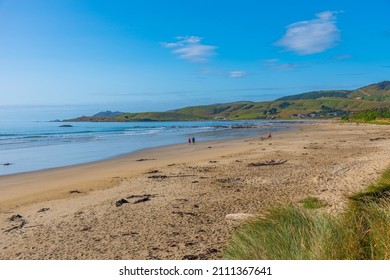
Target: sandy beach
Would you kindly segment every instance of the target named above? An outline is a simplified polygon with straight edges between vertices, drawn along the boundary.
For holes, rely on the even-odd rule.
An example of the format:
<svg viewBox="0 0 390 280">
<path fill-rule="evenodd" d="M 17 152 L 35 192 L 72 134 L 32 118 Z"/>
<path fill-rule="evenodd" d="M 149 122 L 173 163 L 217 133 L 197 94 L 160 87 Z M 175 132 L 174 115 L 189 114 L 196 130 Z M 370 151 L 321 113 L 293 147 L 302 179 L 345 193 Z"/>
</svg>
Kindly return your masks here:
<svg viewBox="0 0 390 280">
<path fill-rule="evenodd" d="M 236 214 L 262 215 L 271 207 L 287 203 L 299 204 L 299 200 L 308 196 L 315 196 L 327 202 L 324 212 L 338 213 L 343 209 L 348 195 L 363 189 L 376 180 L 390 164 L 390 132 L 387 126 L 344 124 L 329 122 L 300 124 L 292 131 L 274 133 L 271 139 L 251 138 L 176 145 L 142 151 L 117 158 L 93 163 L 15 175 L 0 176 L 0 259 L 219 259 L 234 230 L 239 224 Z M 285 162 L 279 165 L 251 166 L 252 163 L 267 162 Z"/>
</svg>

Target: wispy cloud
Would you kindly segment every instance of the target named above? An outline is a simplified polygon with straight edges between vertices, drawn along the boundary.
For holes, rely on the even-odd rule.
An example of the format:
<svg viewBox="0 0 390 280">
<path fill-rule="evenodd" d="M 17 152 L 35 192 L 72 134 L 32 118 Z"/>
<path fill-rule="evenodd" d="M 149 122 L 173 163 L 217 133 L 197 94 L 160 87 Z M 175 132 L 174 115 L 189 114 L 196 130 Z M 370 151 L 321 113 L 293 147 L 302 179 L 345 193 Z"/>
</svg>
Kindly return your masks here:
<svg viewBox="0 0 390 280">
<path fill-rule="evenodd" d="M 277 44 L 275 45 L 283 47 L 287 50 L 294 52 L 300 55 L 307 55 L 324 52 L 324 51 L 335 46 L 339 40 L 340 36 L 340 32 L 336 25 L 336 15 L 339 12 L 327 11 L 316 14 L 316 19 L 297 22 L 287 26 L 287 30 L 283 37 L 275 43 Z"/>
<path fill-rule="evenodd" d="M 280 59 L 272 58 L 274 59 L 263 60 L 263 63 L 266 68 L 277 71 L 284 71 L 293 70 L 300 67 L 300 65 L 293 63 L 285 63 L 279 60 Z"/>
<path fill-rule="evenodd" d="M 199 69 L 201 70 L 197 73 L 200 74 L 203 76 L 212 76 L 222 78 L 233 78 L 231 79 L 242 78 L 248 76 L 248 72 L 247 71 L 239 70 L 235 70 L 231 71 L 224 69 L 216 68 L 212 68 L 206 67 L 201 69 Z"/>
<path fill-rule="evenodd" d="M 173 49 L 172 53 L 176 55 L 180 58 L 192 62 L 207 62 L 215 53 L 216 46 L 202 44 L 201 42 L 203 38 L 196 36 L 179 36 L 181 37 L 176 37 L 177 41 L 168 43 L 161 43 L 164 47 Z"/>
<path fill-rule="evenodd" d="M 231 71 L 228 73 L 230 78 L 241 78 L 246 76 L 247 74 L 247 72 L 243 71 Z"/>
</svg>

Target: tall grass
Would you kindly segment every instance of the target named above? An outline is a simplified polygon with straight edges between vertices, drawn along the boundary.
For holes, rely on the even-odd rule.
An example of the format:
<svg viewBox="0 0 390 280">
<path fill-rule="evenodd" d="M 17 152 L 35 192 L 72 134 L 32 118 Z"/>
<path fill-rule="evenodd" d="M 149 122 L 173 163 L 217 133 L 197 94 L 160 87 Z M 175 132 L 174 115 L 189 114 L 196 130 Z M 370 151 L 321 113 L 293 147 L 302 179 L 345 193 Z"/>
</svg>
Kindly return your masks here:
<svg viewBox="0 0 390 280">
<path fill-rule="evenodd" d="M 327 204 L 326 202 L 319 199 L 315 197 L 310 197 L 310 196 L 298 201 L 303 204 L 302 205 L 302 206 L 307 209 L 314 209 L 321 208 L 327 206 Z"/>
<path fill-rule="evenodd" d="M 224 254 L 226 259 L 286 259 L 290 260 L 317 259 L 390 259 L 390 169 L 388 169 L 376 184 L 369 186 L 365 191 L 352 196 L 345 211 L 336 216 L 307 209 L 291 206 L 281 207 L 273 209 L 263 218 L 249 222 L 237 230 Z"/>
<path fill-rule="evenodd" d="M 318 214 L 314 215 L 306 209 L 301 209 L 296 207 L 288 206 L 288 207 L 272 209 L 267 216 L 263 219 L 250 222 L 237 231 L 230 245 L 224 254 L 227 259 L 290 259 L 294 260 L 305 259 L 330 259 L 347 258 L 348 254 L 346 250 L 333 250 L 334 246 L 342 247 L 348 236 L 347 232 L 342 230 L 343 226 L 339 220 L 333 219 L 328 215 L 322 214 Z"/>
</svg>

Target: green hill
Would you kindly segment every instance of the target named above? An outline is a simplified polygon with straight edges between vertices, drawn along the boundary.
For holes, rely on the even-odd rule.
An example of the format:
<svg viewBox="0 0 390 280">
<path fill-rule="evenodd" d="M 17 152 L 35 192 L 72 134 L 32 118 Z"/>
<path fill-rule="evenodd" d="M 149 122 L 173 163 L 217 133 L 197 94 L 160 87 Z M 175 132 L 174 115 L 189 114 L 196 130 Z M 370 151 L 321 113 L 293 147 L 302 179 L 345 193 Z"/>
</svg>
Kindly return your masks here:
<svg viewBox="0 0 390 280">
<path fill-rule="evenodd" d="M 277 99 L 278 100 L 295 100 L 310 99 L 314 99 L 332 97 L 347 98 L 348 94 L 352 91 L 346 90 L 325 90 L 321 91 L 314 91 L 295 95 L 287 96 Z"/>
<path fill-rule="evenodd" d="M 274 101 L 258 102 L 242 101 L 229 103 L 198 106 L 192 106 L 165 112 L 123 113 L 119 115 L 100 114 L 90 117 L 85 116 L 67 121 L 115 121 L 119 122 L 134 121 L 174 121 L 181 120 L 185 121 L 196 120 L 223 120 L 274 119 L 280 118 L 284 119 L 293 118 L 319 118 L 342 117 L 351 113 L 379 108 L 390 108 L 390 81 L 384 81 L 379 83 L 370 85 L 354 90 L 333 90 L 315 91 L 283 97 Z"/>
<path fill-rule="evenodd" d="M 352 98 L 365 100 L 376 101 L 390 101 L 390 81 L 384 81 L 379 83 L 360 88 L 353 91 L 348 94 L 348 98 Z"/>
</svg>

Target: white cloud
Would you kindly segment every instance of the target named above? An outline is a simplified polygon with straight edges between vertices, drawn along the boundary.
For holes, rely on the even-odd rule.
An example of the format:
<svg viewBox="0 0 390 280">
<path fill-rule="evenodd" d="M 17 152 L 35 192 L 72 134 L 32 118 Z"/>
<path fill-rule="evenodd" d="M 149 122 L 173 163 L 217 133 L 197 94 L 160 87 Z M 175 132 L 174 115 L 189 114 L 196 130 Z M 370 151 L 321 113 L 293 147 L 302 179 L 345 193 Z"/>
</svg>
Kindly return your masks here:
<svg viewBox="0 0 390 280">
<path fill-rule="evenodd" d="M 286 50 L 294 52 L 300 55 L 306 55 L 324 52 L 328 49 L 334 47 L 340 38 L 340 32 L 336 25 L 336 18 L 335 14 L 339 12 L 326 11 L 321 13 L 316 14 L 316 18 L 311 20 L 297 22 L 287 26 L 287 30 L 283 37 L 278 42 L 277 40 L 276 45 L 284 47 Z"/>
<path fill-rule="evenodd" d="M 202 44 L 201 42 L 203 38 L 196 36 L 183 36 L 185 37 L 179 36 L 181 37 L 176 37 L 177 42 L 167 43 L 161 43 L 164 47 L 173 49 L 172 53 L 176 55 L 180 58 L 192 62 L 207 62 L 209 58 L 215 54 L 216 46 L 206 45 Z"/>
<path fill-rule="evenodd" d="M 229 73 L 229 77 L 232 78 L 240 78 L 245 76 L 248 74 L 244 71 L 230 71 Z"/>
</svg>

